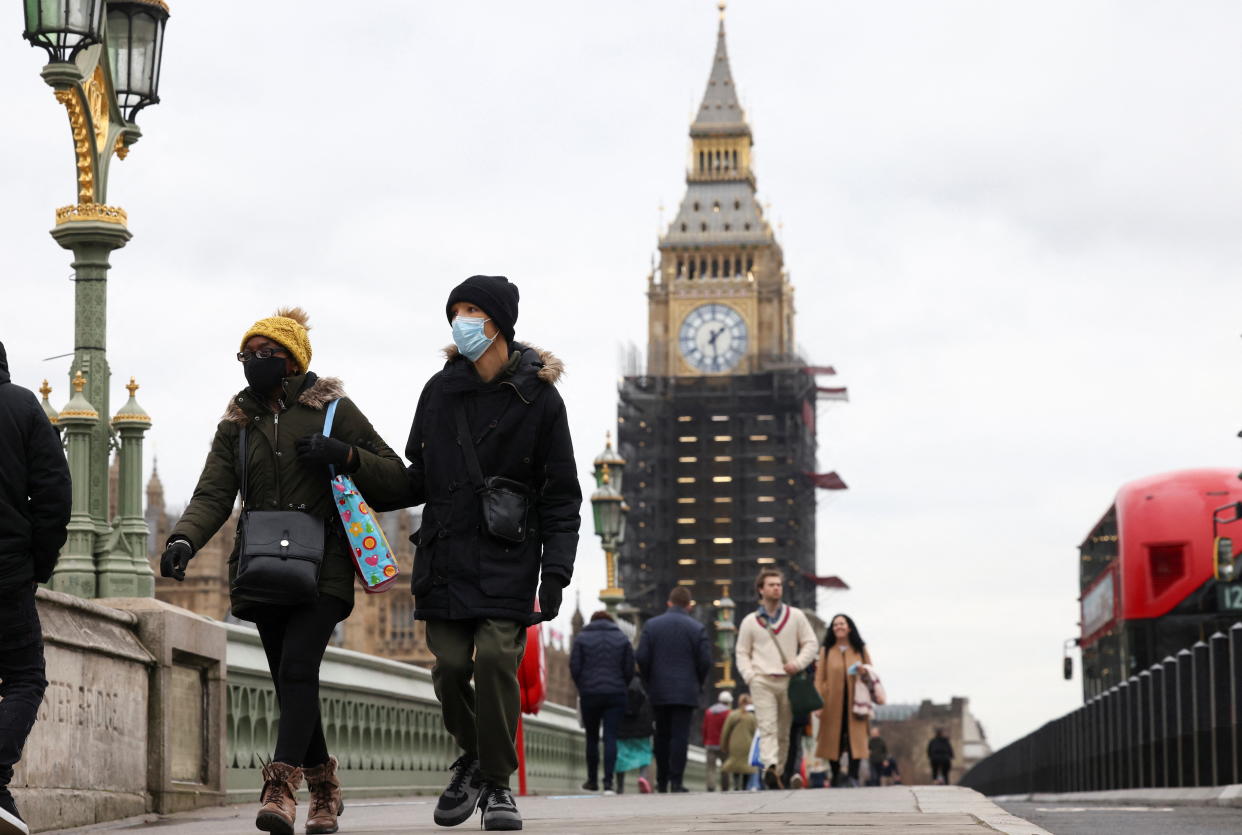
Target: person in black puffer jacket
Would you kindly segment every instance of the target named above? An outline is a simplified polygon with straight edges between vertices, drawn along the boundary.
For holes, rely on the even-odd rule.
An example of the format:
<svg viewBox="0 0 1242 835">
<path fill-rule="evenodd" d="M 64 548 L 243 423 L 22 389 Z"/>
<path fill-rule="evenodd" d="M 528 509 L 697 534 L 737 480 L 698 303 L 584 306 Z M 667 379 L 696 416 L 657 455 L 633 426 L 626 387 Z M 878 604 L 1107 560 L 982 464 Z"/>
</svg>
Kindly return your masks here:
<svg viewBox="0 0 1242 835">
<path fill-rule="evenodd" d="M 11 383 L 4 346 L 0 343 L 0 831 L 24 831 L 25 827 L 7 788 L 27 738 L 33 726 L 47 686 L 41 626 L 36 607 L 35 582 L 49 582 L 66 537 L 71 507 L 70 475 L 61 442 L 33 392 Z"/>
<path fill-rule="evenodd" d="M 591 621 L 574 640 L 570 662 L 571 675 L 578 689 L 586 740 L 586 754 L 588 777 L 582 788 L 591 791 L 598 791 L 599 730 L 602 719 L 604 736 L 604 790 L 606 794 L 613 793 L 613 780 L 617 751 L 617 735 L 627 704 L 627 687 L 634 677 L 635 667 L 634 650 L 629 640 L 605 610 L 592 614 Z"/>
</svg>

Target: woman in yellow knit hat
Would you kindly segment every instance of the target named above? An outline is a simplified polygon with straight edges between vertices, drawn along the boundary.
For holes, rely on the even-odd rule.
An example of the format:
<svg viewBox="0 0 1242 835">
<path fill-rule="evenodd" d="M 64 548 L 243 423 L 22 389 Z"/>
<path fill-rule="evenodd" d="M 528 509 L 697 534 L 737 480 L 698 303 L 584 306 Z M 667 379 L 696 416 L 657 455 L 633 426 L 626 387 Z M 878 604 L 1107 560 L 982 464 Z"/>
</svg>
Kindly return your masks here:
<svg viewBox="0 0 1242 835">
<path fill-rule="evenodd" d="M 404 479 L 404 465 L 345 393 L 339 378 L 319 377 L 310 370 L 312 354 L 306 314 L 299 308 L 287 308 L 256 322 L 244 333 L 237 356 L 248 385 L 230 399 L 191 501 L 169 537 L 161 562 L 161 575 L 183 581 L 188 562 L 229 518 L 241 486 L 242 454 L 246 455 L 245 507 L 251 511 L 297 511 L 324 520 L 324 553 L 319 573 L 317 598 L 291 605 L 272 605 L 281 590 L 263 596 L 235 585 L 241 538 L 230 557 L 231 609 L 235 617 L 256 622 L 269 664 L 281 711 L 275 753 L 263 770 L 264 782 L 256 825 L 263 831 L 292 834 L 296 810 L 294 793 L 305 776 L 311 796 L 306 832 L 335 833 L 342 806 L 335 758 L 328 754 L 319 712 L 318 667 L 336 624 L 346 618 L 353 608 L 354 574 L 350 548 L 330 487 L 329 465 L 338 473 L 351 473 L 364 496 L 381 506 L 387 489 Z M 322 435 L 326 406 L 338 400 L 330 438 Z"/>
</svg>

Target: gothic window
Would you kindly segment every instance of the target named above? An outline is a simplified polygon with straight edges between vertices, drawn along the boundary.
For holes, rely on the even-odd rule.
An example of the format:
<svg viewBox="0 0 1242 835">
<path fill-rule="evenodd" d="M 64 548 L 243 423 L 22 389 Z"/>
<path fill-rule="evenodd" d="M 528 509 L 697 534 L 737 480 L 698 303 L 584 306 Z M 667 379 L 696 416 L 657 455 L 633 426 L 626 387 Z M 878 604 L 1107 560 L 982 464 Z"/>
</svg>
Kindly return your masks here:
<svg viewBox="0 0 1242 835">
<path fill-rule="evenodd" d="M 704 172 L 706 168 L 705 155 L 703 151 L 698 151 L 698 165 L 700 173 Z"/>
<path fill-rule="evenodd" d="M 713 211 L 719 213 L 721 208 L 719 201 L 714 201 L 713 206 Z"/>
<path fill-rule="evenodd" d="M 686 232 L 688 227 L 687 223 L 682 222 L 680 226 L 682 232 Z"/>
<path fill-rule="evenodd" d="M 705 223 L 701 223 L 701 231 L 703 232 L 707 232 L 708 228 L 707 224 L 704 222 Z"/>
<path fill-rule="evenodd" d="M 748 221 L 744 224 L 744 228 L 747 232 L 751 229 L 751 225 Z M 683 232 L 684 230 L 684 223 L 683 225 Z"/>
<path fill-rule="evenodd" d="M 700 205 L 698 201 L 693 202 L 693 210 L 697 213 L 700 209 Z"/>
<path fill-rule="evenodd" d="M 693 259 L 689 263 L 689 279 L 694 280 L 696 273 L 696 263 Z"/>
<path fill-rule="evenodd" d="M 726 232 L 731 230 L 731 224 L 725 222 L 724 227 L 724 231 L 727 231 Z"/>
<path fill-rule="evenodd" d="M 754 264 L 754 260 L 753 256 L 748 256 L 747 261 L 747 272 L 753 271 Z"/>
<path fill-rule="evenodd" d="M 738 168 L 738 157 L 737 152 L 735 149 L 732 153 L 732 165 L 735 170 Z"/>
<path fill-rule="evenodd" d="M 734 203 L 734 210 L 738 212 L 741 208 L 741 201 L 739 200 L 735 200 Z"/>
<path fill-rule="evenodd" d="M 711 265 L 711 276 L 714 278 L 719 277 L 718 262 L 717 258 L 713 258 Z"/>
</svg>

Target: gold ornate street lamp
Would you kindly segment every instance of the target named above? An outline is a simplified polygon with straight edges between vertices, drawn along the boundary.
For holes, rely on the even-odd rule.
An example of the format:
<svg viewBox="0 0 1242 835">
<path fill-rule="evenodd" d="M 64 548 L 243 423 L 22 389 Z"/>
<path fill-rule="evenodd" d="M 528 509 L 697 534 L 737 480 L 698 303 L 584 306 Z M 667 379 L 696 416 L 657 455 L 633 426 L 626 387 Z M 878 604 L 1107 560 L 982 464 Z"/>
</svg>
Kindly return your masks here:
<svg viewBox="0 0 1242 835">
<path fill-rule="evenodd" d="M 132 395 L 128 410 L 108 421 L 111 374 L 106 355 L 106 286 L 111 252 L 130 241 L 125 210 L 107 204 L 108 172 L 113 155 L 123 159 L 141 134 L 134 120 L 141 109 L 157 101 L 165 26 L 170 12 L 164 0 L 24 0 L 26 40 L 47 52 L 49 60 L 40 73 L 68 114 L 74 148 L 76 175 L 76 202 L 56 210 L 52 238 L 73 253 L 75 288 L 75 353 L 69 372 L 75 394 L 63 413 L 70 468 L 75 487 L 69 537 L 52 580 L 55 589 L 86 597 L 152 596 L 155 581 L 147 556 L 147 530 L 133 521 L 142 517 L 140 502 L 141 436 L 149 425 L 135 419 Z M 119 513 L 124 522 L 114 532 L 107 493 L 109 455 L 114 448 L 121 451 L 121 492 Z"/>
<path fill-rule="evenodd" d="M 614 451 L 608 432 L 605 449 L 594 461 L 594 476 L 598 487 L 591 497 L 596 534 L 600 537 L 605 554 L 607 587 L 600 592 L 599 598 L 608 611 L 615 614 L 619 604 L 624 602 L 625 596 L 617 577 L 616 555 L 624 540 L 626 516 L 629 510 L 620 491 L 626 462 Z"/>
</svg>

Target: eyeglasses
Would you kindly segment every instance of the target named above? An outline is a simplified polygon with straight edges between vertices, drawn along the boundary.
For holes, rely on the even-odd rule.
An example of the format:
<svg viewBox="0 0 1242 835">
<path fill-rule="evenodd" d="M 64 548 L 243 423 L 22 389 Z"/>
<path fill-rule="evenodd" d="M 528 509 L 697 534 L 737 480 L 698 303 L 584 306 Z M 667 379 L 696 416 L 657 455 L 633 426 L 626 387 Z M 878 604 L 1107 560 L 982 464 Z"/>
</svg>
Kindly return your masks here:
<svg viewBox="0 0 1242 835">
<path fill-rule="evenodd" d="M 237 353 L 236 357 L 239 362 L 245 363 L 255 358 L 262 359 L 272 358 L 273 356 L 284 357 L 288 356 L 281 348 L 269 347 L 253 351 L 245 350 Z"/>
</svg>

